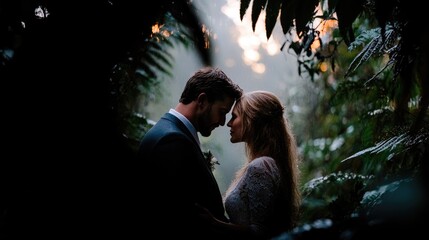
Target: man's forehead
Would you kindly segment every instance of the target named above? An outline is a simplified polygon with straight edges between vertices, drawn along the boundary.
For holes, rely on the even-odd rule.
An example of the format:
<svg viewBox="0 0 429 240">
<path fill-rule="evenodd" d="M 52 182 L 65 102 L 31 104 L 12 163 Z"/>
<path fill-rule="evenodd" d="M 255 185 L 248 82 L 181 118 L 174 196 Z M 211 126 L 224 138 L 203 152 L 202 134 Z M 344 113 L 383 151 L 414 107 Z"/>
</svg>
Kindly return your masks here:
<svg viewBox="0 0 429 240">
<path fill-rule="evenodd" d="M 218 107 L 223 108 L 227 109 L 231 108 L 234 103 L 234 99 L 229 97 L 228 97 L 224 98 L 225 99 L 215 101 L 214 104 L 215 105 L 220 106 Z"/>
</svg>

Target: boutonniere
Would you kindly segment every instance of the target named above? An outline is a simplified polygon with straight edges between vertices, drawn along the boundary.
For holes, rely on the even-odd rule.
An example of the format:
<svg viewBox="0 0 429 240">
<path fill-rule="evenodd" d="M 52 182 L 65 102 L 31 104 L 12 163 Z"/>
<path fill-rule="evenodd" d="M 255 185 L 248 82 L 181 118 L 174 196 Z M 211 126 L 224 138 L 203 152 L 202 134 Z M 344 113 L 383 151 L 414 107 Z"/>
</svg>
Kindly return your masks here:
<svg viewBox="0 0 429 240">
<path fill-rule="evenodd" d="M 210 150 L 206 151 L 204 151 L 203 154 L 208 165 L 211 170 L 214 171 L 215 167 L 215 165 L 220 165 L 219 161 L 214 157 Z"/>
</svg>

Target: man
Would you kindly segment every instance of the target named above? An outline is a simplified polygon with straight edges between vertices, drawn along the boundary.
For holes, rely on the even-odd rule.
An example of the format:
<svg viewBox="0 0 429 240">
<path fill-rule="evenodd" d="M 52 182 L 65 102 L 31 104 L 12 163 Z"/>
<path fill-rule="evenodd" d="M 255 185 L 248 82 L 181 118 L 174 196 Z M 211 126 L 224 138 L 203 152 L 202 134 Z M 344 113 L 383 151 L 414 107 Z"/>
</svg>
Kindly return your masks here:
<svg viewBox="0 0 429 240">
<path fill-rule="evenodd" d="M 206 67 L 198 71 L 188 80 L 176 107 L 164 115 L 145 135 L 141 142 L 139 152 L 139 158 L 142 162 L 143 188 L 138 191 L 143 191 L 144 199 L 143 214 L 142 218 L 148 220 L 145 230 L 148 235 L 156 234 L 160 237 L 185 237 L 189 239 L 217 239 L 225 237 L 211 231 L 206 221 L 201 221 L 196 205 L 207 208 L 213 215 L 226 221 L 222 199 L 219 188 L 210 168 L 201 150 L 198 136 L 198 132 L 205 137 L 209 137 L 214 129 L 225 124 L 227 114 L 231 109 L 234 103 L 242 94 L 242 89 L 228 78 L 224 72 L 216 68 Z"/>
</svg>

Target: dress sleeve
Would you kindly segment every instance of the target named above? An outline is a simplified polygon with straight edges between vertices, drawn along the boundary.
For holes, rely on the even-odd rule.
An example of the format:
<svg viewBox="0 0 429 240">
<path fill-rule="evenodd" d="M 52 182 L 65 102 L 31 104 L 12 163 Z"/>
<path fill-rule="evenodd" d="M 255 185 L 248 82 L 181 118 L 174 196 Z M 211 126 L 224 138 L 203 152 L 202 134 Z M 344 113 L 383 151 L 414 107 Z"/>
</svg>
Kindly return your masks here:
<svg viewBox="0 0 429 240">
<path fill-rule="evenodd" d="M 276 196 L 279 183 L 279 175 L 278 170 L 273 159 L 268 157 L 262 157 L 256 159 L 250 163 L 244 180 L 247 184 L 249 210 L 250 224 L 253 231 L 258 234 L 263 234 L 266 230 L 264 226 L 267 224 L 267 220 L 272 213 L 274 204 L 275 196 Z"/>
</svg>

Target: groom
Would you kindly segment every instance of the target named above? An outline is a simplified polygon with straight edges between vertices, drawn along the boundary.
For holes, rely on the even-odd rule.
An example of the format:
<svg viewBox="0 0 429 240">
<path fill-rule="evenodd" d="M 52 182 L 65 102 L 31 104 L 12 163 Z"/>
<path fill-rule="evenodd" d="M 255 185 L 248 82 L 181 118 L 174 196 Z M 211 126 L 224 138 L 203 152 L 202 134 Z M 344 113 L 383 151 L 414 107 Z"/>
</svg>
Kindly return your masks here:
<svg viewBox="0 0 429 240">
<path fill-rule="evenodd" d="M 226 237 L 211 231 L 206 221 L 200 221 L 196 204 L 206 208 L 216 217 L 227 221 L 219 188 L 210 168 L 201 150 L 198 132 L 205 137 L 210 136 L 212 130 L 225 124 L 227 114 L 231 109 L 234 103 L 242 94 L 242 89 L 237 85 L 221 70 L 216 68 L 206 67 L 195 72 L 187 82 L 177 105 L 174 109 L 170 109 L 145 135 L 141 142 L 139 150 L 139 157 L 141 161 L 143 180 L 143 186 L 140 190 L 144 196 L 145 203 L 142 217 L 150 222 L 144 229 L 144 234 L 150 235 L 155 234 L 162 238 L 172 237 L 176 238 L 185 237 L 189 239 L 217 239 Z"/>
</svg>

